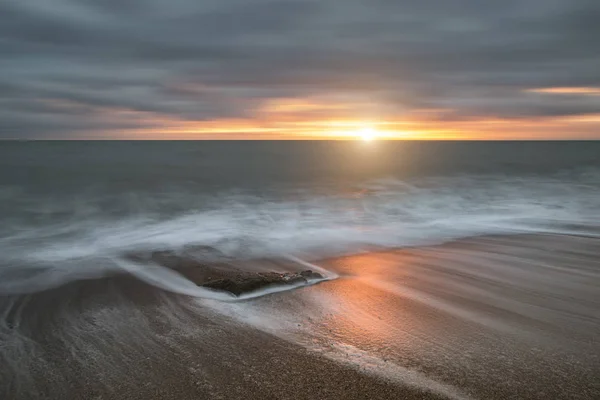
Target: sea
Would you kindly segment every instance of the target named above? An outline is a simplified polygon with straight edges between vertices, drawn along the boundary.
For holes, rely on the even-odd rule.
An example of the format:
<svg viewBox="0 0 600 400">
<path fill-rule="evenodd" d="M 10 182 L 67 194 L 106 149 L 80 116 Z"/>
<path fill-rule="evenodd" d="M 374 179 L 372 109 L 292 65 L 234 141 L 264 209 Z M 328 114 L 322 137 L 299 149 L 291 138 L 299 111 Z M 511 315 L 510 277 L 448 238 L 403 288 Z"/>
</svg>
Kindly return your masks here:
<svg viewBox="0 0 600 400">
<path fill-rule="evenodd" d="M 365 142 L 303 141 L 211 141 L 189 142 L 34 141 L 0 143 L 0 292 L 19 293 L 38 290 L 119 266 L 113 261 L 131 250 L 175 249 L 188 245 L 211 246 L 229 256 L 242 259 L 291 255 L 309 260 L 367 251 L 377 248 L 417 246 L 484 234 L 531 232 L 598 234 L 600 223 L 600 142 L 416 142 L 394 141 Z"/>
</svg>

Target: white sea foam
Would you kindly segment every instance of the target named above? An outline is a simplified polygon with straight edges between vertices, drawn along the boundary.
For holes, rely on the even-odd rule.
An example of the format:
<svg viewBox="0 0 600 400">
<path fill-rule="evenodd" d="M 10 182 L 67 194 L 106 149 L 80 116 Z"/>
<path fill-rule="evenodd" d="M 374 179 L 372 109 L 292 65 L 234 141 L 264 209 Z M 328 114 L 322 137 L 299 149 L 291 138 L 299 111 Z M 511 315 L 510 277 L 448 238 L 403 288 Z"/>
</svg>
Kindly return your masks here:
<svg viewBox="0 0 600 400">
<path fill-rule="evenodd" d="M 391 179 L 372 181 L 351 190 L 325 194 L 306 191 L 279 196 L 261 197 L 240 193 L 202 197 L 202 207 L 196 206 L 200 199 L 190 195 L 188 212 L 164 214 L 157 213 L 149 198 L 134 214 L 114 216 L 102 206 L 107 199 L 79 198 L 70 203 L 52 205 L 52 215 L 40 223 L 39 218 L 19 219 L 19 210 L 15 210 L 15 218 L 5 225 L 0 233 L 0 258 L 1 292 L 35 291 L 71 280 L 92 276 L 123 267 L 122 255 L 127 252 L 163 249 L 176 249 L 188 245 L 209 246 L 227 257 L 242 259 L 269 257 L 288 257 L 310 261 L 323 257 L 363 251 L 379 247 L 397 247 L 431 244 L 474 235 L 504 233 L 534 232 L 573 233 L 596 235 L 600 212 L 597 173 L 586 173 L 574 179 L 539 177 L 478 176 L 430 179 L 408 182 Z M 164 286 L 167 271 L 156 269 L 136 269 L 129 266 L 139 277 Z M 178 291 L 198 290 L 180 280 L 171 275 L 167 280 L 178 286 Z M 22 275 L 14 271 L 35 268 L 36 273 Z M 183 194 L 171 193 L 180 204 Z M 35 204 L 30 198 L 27 207 L 30 213 Z M 114 198 L 114 203 L 127 198 Z"/>
</svg>

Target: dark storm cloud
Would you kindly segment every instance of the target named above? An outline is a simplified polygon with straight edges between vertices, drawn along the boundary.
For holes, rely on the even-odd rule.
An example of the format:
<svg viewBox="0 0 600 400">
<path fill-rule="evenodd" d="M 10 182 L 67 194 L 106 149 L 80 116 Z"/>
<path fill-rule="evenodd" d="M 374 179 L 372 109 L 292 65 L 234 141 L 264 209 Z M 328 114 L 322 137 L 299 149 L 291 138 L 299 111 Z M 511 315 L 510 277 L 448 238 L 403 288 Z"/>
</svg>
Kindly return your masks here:
<svg viewBox="0 0 600 400">
<path fill-rule="evenodd" d="M 482 116 L 515 118 L 600 112 L 598 96 L 562 96 L 525 92 L 529 88 L 563 86 L 600 86 L 600 23 L 600 3 L 594 0 L 522 0 L 518 1 L 442 0 L 401 1 L 397 0 L 232 0 L 228 1 L 158 0 L 32 0 L 25 2 L 7 0 L 0 3 L 0 137 L 56 137 L 82 131 L 135 127 L 135 117 L 126 121 L 108 118 L 112 109 L 192 120 L 250 116 L 266 98 L 333 94 L 369 97 L 400 113 L 415 108 L 451 108 L 455 119 Z"/>
</svg>

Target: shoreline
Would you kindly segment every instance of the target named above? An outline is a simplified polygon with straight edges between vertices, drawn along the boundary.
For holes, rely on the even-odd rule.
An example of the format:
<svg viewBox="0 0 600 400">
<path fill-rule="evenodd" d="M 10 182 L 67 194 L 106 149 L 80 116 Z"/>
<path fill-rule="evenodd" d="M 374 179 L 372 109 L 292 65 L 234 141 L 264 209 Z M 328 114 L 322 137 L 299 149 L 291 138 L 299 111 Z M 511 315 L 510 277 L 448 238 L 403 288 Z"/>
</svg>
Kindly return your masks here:
<svg viewBox="0 0 600 400">
<path fill-rule="evenodd" d="M 37 398 L 170 399 L 215 398 L 394 398 L 418 399 L 449 398 L 442 388 L 427 392 L 427 386 L 438 382 L 457 391 L 455 398 L 592 399 L 600 392 L 600 358 L 600 318 L 595 310 L 600 303 L 600 264 L 596 258 L 600 245 L 598 238 L 548 234 L 478 236 L 431 246 L 404 248 L 325 259 L 315 263 L 340 275 L 340 279 L 231 304 L 167 293 L 127 275 L 75 282 L 37 294 L 2 297 L 0 333 L 4 346 L 0 352 L 1 395 L 6 398 L 31 399 Z M 276 263 L 261 266 L 271 270 Z"/>
</svg>

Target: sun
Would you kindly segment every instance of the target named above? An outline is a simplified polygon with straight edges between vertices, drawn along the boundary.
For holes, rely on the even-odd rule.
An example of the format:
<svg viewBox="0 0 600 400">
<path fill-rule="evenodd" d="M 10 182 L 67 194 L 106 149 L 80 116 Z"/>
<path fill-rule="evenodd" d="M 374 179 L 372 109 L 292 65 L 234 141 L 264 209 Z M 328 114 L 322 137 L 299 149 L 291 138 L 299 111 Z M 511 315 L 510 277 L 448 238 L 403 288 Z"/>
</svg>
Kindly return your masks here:
<svg viewBox="0 0 600 400">
<path fill-rule="evenodd" d="M 357 132 L 357 136 L 358 136 L 364 141 L 370 141 L 374 140 L 377 136 L 377 134 L 376 130 L 370 127 L 364 127 Z"/>
</svg>

